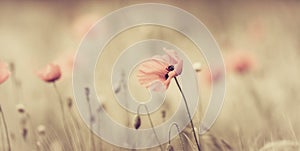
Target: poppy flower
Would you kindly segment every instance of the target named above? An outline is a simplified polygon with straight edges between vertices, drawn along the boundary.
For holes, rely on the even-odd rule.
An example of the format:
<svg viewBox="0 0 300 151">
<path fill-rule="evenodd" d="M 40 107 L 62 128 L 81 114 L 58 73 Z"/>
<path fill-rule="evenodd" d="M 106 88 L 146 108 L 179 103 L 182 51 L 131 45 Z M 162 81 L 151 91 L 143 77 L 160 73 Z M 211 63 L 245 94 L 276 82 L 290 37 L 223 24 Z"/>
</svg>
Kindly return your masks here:
<svg viewBox="0 0 300 151">
<path fill-rule="evenodd" d="M 8 65 L 6 63 L 0 62 L 0 84 L 1 84 L 7 80 L 11 74 L 9 70 L 8 69 Z"/>
<path fill-rule="evenodd" d="M 37 74 L 39 78 L 46 82 L 54 82 L 60 78 L 61 76 L 61 71 L 59 66 L 55 64 L 48 64 L 45 69 L 40 70 Z"/>
<path fill-rule="evenodd" d="M 228 66 L 229 70 L 239 74 L 243 74 L 254 69 L 256 65 L 256 61 L 253 55 L 254 54 L 252 54 L 248 52 L 244 52 L 240 51 L 242 52 L 237 52 L 230 55 L 228 59 Z"/>
<path fill-rule="evenodd" d="M 138 70 L 137 77 L 140 84 L 153 91 L 159 92 L 161 91 L 165 91 L 168 87 L 171 81 L 171 79 L 181 74 L 183 65 L 183 61 L 174 50 L 162 49 L 164 50 L 166 54 L 161 56 L 157 55 L 151 58 L 144 61 L 138 66 Z"/>
</svg>

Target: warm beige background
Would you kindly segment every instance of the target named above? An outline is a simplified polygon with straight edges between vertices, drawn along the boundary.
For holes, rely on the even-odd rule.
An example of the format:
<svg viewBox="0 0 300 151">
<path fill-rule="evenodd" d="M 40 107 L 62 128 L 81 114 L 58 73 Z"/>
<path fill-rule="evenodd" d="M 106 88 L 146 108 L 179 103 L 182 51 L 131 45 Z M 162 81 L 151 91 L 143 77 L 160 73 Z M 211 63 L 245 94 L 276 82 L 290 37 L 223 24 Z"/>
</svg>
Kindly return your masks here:
<svg viewBox="0 0 300 151">
<path fill-rule="evenodd" d="M 300 96 L 297 92 L 300 88 L 299 78 L 300 32 L 299 28 L 300 22 L 300 3 L 296 1 L 282 2 L 258 2 L 194 1 L 173 0 L 162 2 L 174 5 L 188 11 L 200 19 L 207 27 L 220 45 L 225 58 L 236 51 L 244 51 L 252 53 L 256 60 L 256 68 L 247 74 L 239 75 L 231 72 L 227 72 L 227 91 L 224 106 L 221 115 L 209 134 L 202 137 L 202 143 L 209 150 L 220 150 L 216 144 L 223 144 L 224 140 L 236 150 L 256 150 L 271 142 L 278 146 L 280 140 L 285 145 L 299 141 L 300 129 L 299 111 L 300 103 Z M 132 4 L 142 3 L 144 1 L 80 2 L 16 2 L 0 2 L 0 60 L 14 63 L 16 70 L 15 75 L 20 84 L 16 86 L 12 77 L 0 87 L 0 102 L 6 115 L 14 150 L 31 150 L 34 142 L 30 139 L 26 143 L 22 140 L 20 132 L 20 117 L 15 108 L 16 104 L 23 103 L 31 117 L 32 126 L 29 130 L 34 130 L 37 125 L 43 124 L 49 129 L 59 134 L 61 130 L 57 118 L 60 118 L 57 96 L 51 84 L 46 84 L 36 77 L 35 72 L 50 62 L 56 62 L 63 66 L 63 77 L 57 84 L 64 98 L 72 97 L 71 77 L 68 67 L 68 59 L 75 53 L 86 26 L 114 10 Z M 169 41 L 183 49 L 193 62 L 201 61 L 204 69 L 207 69 L 204 59 L 190 41 L 178 33 L 169 29 L 153 26 L 144 26 L 131 29 L 117 36 L 107 47 L 102 57 L 105 64 L 99 62 L 97 68 L 96 75 L 102 72 L 110 73 L 112 62 L 117 58 L 117 52 L 139 40 L 151 38 L 156 38 Z M 98 92 L 98 95 L 105 95 L 107 100 L 106 108 L 115 119 L 121 123 L 125 124 L 123 116 L 125 112 L 115 108 L 117 105 L 110 96 L 110 92 Z M 201 99 L 204 106 L 207 102 L 210 92 L 210 86 L 203 80 L 201 86 Z M 55 146 L 55 150 L 59 150 L 60 144 L 67 145 L 57 138 L 44 141 L 45 146 Z M 167 110 L 170 116 L 177 104 L 172 102 L 170 106 L 164 106 L 161 110 Z M 160 124 L 162 120 L 160 111 L 153 114 L 155 124 Z M 106 150 L 121 150 L 114 146 L 105 144 Z M 88 130 L 82 125 L 83 137 L 88 138 Z M 107 85 L 108 80 L 99 79 L 98 85 Z M 199 126 L 200 112 L 195 118 L 195 123 Z M 203 79 L 204 74 L 198 73 L 199 79 Z M 178 95 L 175 88 L 173 97 Z M 143 124 L 142 128 L 149 127 Z M 198 110 L 203 112 L 202 107 Z M 98 145 L 100 141 L 96 139 Z M 1 148 L 4 143 L 0 143 Z"/>
</svg>

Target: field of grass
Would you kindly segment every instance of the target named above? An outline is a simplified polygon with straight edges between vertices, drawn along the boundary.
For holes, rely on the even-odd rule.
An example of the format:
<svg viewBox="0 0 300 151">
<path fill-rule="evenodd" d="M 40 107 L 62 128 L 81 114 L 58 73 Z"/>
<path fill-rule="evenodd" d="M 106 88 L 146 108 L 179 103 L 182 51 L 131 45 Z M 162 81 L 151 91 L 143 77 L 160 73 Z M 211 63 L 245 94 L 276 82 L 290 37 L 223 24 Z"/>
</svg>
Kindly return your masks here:
<svg viewBox="0 0 300 151">
<path fill-rule="evenodd" d="M 183 9 L 194 15 L 205 24 L 220 46 L 224 59 L 226 70 L 226 91 L 223 108 L 220 115 L 211 129 L 199 138 L 202 151 L 296 151 L 300 150 L 299 138 L 300 134 L 300 96 L 298 92 L 300 88 L 300 16 L 300 1 L 281 1 L 267 2 L 253 1 L 249 2 L 243 1 L 228 2 L 220 0 L 216 1 L 195 1 L 169 0 L 162 3 L 173 5 Z M 126 150 L 102 140 L 97 135 L 92 135 L 90 130 L 80 117 L 75 101 L 72 85 L 72 72 L 73 58 L 82 38 L 92 24 L 105 15 L 124 6 L 145 2 L 147 1 L 65 2 L 54 1 L 32 2 L 14 1 L 0 2 L 0 62 L 6 62 L 11 73 L 7 80 L 0 84 L 0 135 L 0 151 L 9 151 L 9 145 L 12 151 L 71 151 Z M 135 115 L 124 110 L 116 101 L 113 94 L 110 77 L 114 63 L 123 50 L 138 41 L 148 39 L 159 39 L 167 41 L 175 45 L 183 51 L 193 64 L 198 62 L 202 64 L 201 71 L 195 73 L 197 77 L 200 95 L 198 111 L 193 118 L 194 124 L 198 127 L 205 112 L 211 92 L 211 79 L 205 58 L 190 40 L 174 30 L 159 26 L 147 25 L 129 29 L 119 34 L 110 41 L 99 58 L 95 71 L 97 95 L 105 101 L 101 106 L 116 122 L 133 129 Z M 180 94 L 173 79 L 167 93 L 166 102 L 156 111 L 151 114 L 154 126 L 161 124 L 172 117 L 179 103 Z M 55 84 L 42 81 L 35 73 L 52 61 L 60 66 L 63 75 Z M 135 78 L 129 78 L 129 89 L 134 97 L 144 99 L 149 97 L 147 91 L 138 85 Z M 196 150 L 191 127 L 187 126 L 181 133 L 185 150 Z M 103 111 L 99 110 L 91 119 L 91 124 L 106 125 L 96 116 Z M 143 115 L 141 119 L 142 123 L 140 129 L 150 128 L 147 115 Z M 182 149 L 178 135 L 171 142 L 176 151 Z M 117 137 L 122 135 L 112 128 L 111 135 Z M 147 142 L 149 138 L 139 136 L 141 140 Z M 213 82 L 218 82 L 218 77 L 212 77 Z M 158 147 L 144 150 L 160 150 Z M 120 84 L 118 80 L 112 84 Z M 167 144 L 162 145 L 166 150 Z"/>
</svg>

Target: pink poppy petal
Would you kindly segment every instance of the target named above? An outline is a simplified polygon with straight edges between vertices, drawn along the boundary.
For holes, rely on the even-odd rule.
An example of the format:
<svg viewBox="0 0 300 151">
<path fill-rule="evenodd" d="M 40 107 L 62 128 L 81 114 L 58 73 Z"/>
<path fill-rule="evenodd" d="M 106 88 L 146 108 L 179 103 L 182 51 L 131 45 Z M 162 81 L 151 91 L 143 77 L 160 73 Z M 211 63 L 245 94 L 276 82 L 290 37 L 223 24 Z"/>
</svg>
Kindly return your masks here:
<svg viewBox="0 0 300 151">
<path fill-rule="evenodd" d="M 138 71 L 137 76 L 140 83 L 140 84 L 149 87 L 152 82 L 157 80 L 163 82 L 165 79 L 166 69 L 165 69 L 168 64 L 163 61 L 156 59 L 149 59 L 140 64 L 139 68 L 138 66 Z"/>
<path fill-rule="evenodd" d="M 180 75 L 182 72 L 183 64 L 183 60 L 177 55 L 176 51 L 172 50 L 165 49 L 163 50 L 167 53 L 166 54 L 161 56 L 157 55 L 152 57 L 152 58 L 147 60 L 140 64 L 138 68 L 138 70 L 137 77 L 140 84 L 153 91 L 163 91 L 167 89 L 168 88 L 171 81 L 173 77 Z M 167 67 L 168 68 L 171 65 L 175 66 L 174 67 L 174 71 L 168 71 Z M 166 74 L 168 74 L 168 78 L 166 80 Z"/>
<path fill-rule="evenodd" d="M 0 84 L 1 84 L 7 80 L 11 74 L 9 70 L 8 69 L 8 65 L 6 63 L 0 62 Z"/>
<path fill-rule="evenodd" d="M 61 71 L 59 66 L 54 64 L 50 64 L 46 66 L 47 67 L 43 69 L 38 72 L 37 74 L 39 78 L 46 82 L 54 82 L 60 78 L 61 76 Z"/>
</svg>

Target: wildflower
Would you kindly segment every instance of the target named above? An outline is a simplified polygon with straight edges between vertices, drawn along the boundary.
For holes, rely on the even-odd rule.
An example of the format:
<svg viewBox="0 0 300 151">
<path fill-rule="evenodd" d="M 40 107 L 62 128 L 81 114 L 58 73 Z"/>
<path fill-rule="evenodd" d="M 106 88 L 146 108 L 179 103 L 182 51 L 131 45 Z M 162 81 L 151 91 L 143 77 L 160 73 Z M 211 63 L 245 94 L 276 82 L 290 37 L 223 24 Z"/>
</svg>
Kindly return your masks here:
<svg viewBox="0 0 300 151">
<path fill-rule="evenodd" d="M 136 115 L 134 118 L 134 125 L 135 129 L 139 129 L 139 128 L 141 125 L 141 119 L 139 115 Z"/>
<path fill-rule="evenodd" d="M 55 64 L 48 64 L 45 69 L 40 70 L 37 74 L 39 78 L 46 82 L 54 82 L 60 78 L 61 76 L 61 71 L 59 66 Z"/>
<path fill-rule="evenodd" d="M 231 54 L 228 59 L 228 69 L 231 71 L 241 74 L 243 74 L 251 70 L 255 67 L 255 61 L 253 55 L 249 53 L 243 52 L 237 52 L 232 54 Z"/>
<path fill-rule="evenodd" d="M 151 58 L 146 60 L 139 65 L 137 76 L 140 84 L 151 90 L 156 91 L 163 91 L 167 89 L 170 83 L 171 79 L 181 74 L 183 65 L 183 60 L 177 55 L 176 51 L 172 50 L 164 49 L 164 50 L 166 54 L 161 56 L 155 56 Z"/>
<path fill-rule="evenodd" d="M 11 74 L 11 73 L 8 69 L 8 65 L 6 63 L 2 62 L 0 62 L 0 84 L 1 84 L 7 80 Z"/>
<path fill-rule="evenodd" d="M 137 76 L 140 83 L 142 85 L 151 90 L 156 91 L 163 91 L 167 89 L 172 79 L 174 78 L 176 83 L 185 103 L 186 108 L 190 121 L 192 127 L 194 128 L 194 126 L 190 112 L 187 104 L 188 104 L 180 85 L 177 79 L 177 76 L 181 74 L 183 66 L 183 60 L 177 55 L 176 51 L 164 49 L 166 53 L 166 55 L 160 56 L 155 56 L 151 58 L 146 60 L 142 63 L 140 65 L 138 69 L 138 72 Z M 198 150 L 199 151 L 201 151 L 200 146 L 200 145 L 196 136 L 194 129 L 193 130 L 194 138 L 196 142 Z M 149 119 L 151 122 L 151 119 L 149 115 L 148 113 Z M 139 111 L 139 106 L 138 109 Z M 153 123 L 152 126 L 153 128 Z M 156 135 L 155 131 L 154 132 Z M 158 136 L 157 139 L 158 141 Z M 162 146 L 161 149 L 162 151 Z"/>
</svg>

